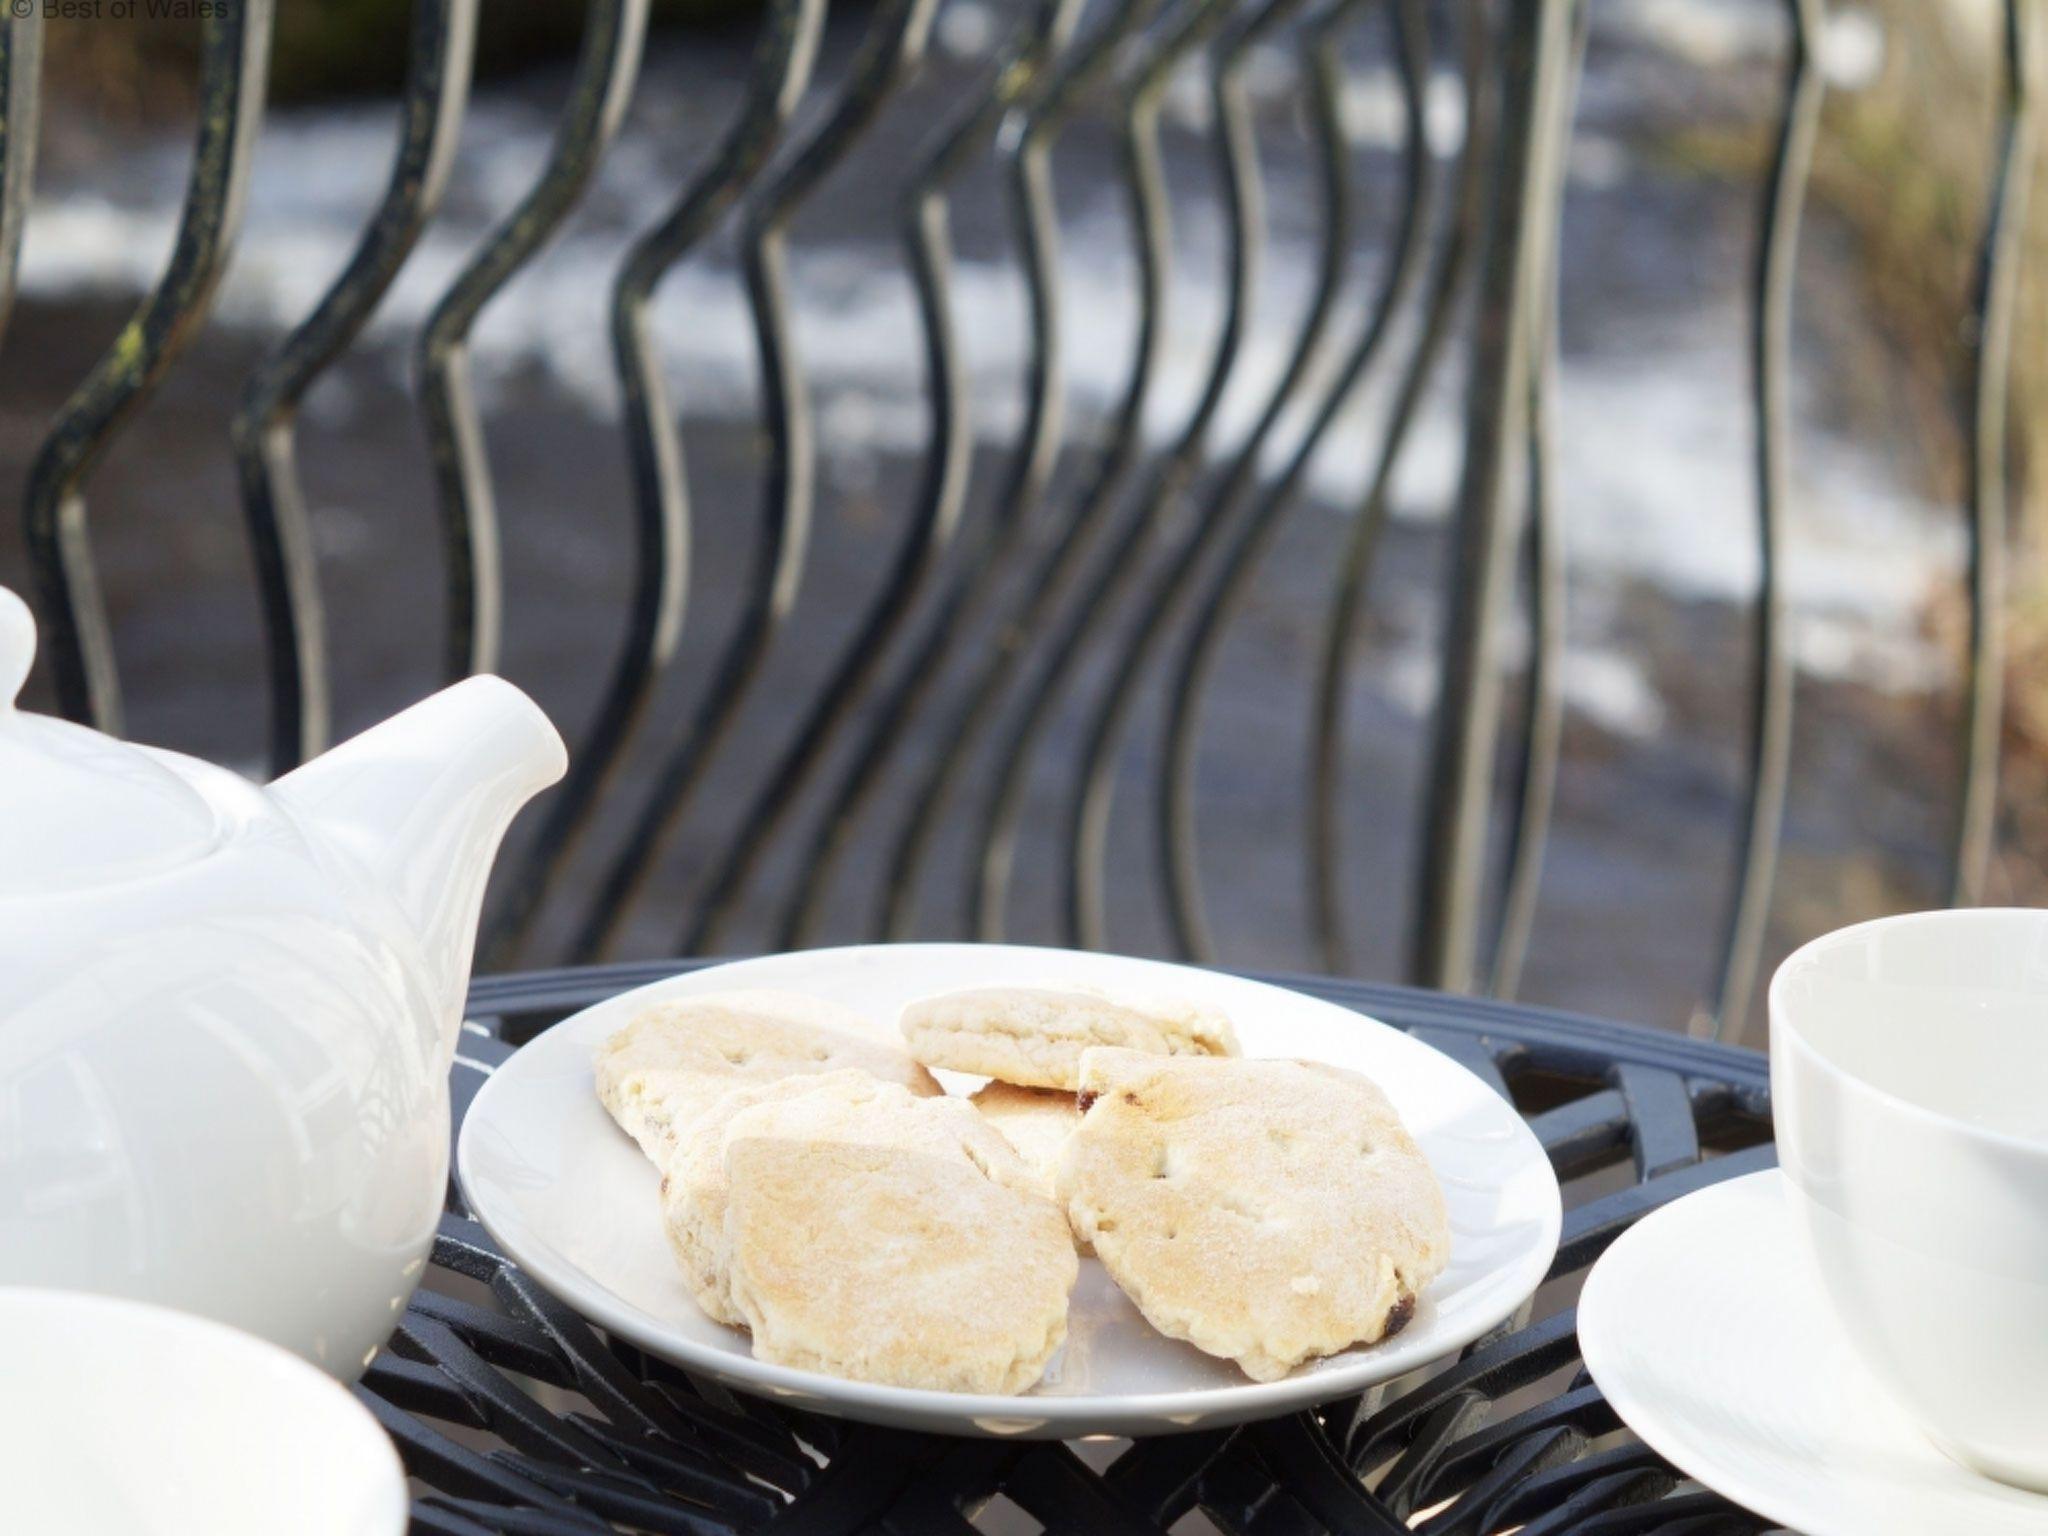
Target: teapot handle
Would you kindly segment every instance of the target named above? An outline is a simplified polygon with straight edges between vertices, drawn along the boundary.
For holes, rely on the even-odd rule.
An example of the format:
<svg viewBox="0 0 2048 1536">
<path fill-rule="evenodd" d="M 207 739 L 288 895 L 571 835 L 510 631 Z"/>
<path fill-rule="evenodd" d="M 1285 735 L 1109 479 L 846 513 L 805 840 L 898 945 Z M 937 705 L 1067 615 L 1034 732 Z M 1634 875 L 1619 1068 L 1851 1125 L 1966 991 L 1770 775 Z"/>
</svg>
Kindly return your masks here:
<svg viewBox="0 0 2048 1536">
<path fill-rule="evenodd" d="M 0 585 L 0 709 L 12 709 L 31 669 L 36 649 L 36 627 L 31 610 L 19 596 Z"/>
</svg>

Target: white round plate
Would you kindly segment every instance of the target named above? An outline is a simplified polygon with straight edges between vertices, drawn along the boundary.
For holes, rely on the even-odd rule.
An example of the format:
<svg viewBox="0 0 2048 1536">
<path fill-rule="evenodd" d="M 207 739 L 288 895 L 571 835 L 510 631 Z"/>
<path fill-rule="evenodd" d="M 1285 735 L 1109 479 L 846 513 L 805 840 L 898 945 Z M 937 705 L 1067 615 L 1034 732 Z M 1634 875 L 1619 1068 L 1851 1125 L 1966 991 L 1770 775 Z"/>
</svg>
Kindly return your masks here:
<svg viewBox="0 0 2048 1536">
<path fill-rule="evenodd" d="M 469 1207 L 511 1258 L 578 1311 L 648 1351 L 744 1391 L 849 1418 L 947 1433 L 1066 1438 L 1089 1434 L 1155 1434 L 1262 1418 L 1362 1390 L 1456 1350 L 1507 1317 L 1541 1280 L 1556 1250 L 1562 1215 L 1557 1182 L 1541 1147 L 1513 1108 L 1461 1065 L 1391 1028 L 1321 1000 L 1253 981 L 1164 963 L 1058 950 L 944 944 L 868 946 L 780 955 L 707 968 L 625 993 L 561 1022 L 513 1055 L 475 1097 L 457 1147 L 458 1172 Z M 1362 1071 L 1381 1084 L 1426 1152 L 1447 1198 L 1454 1241 L 1449 1269 L 1425 1291 L 1413 1321 L 1391 1341 L 1318 1361 L 1275 1383 L 1250 1383 L 1234 1366 L 1153 1332 L 1093 1258 L 1084 1260 L 1071 1304 L 1068 1340 L 1043 1381 L 1026 1396 L 978 1396 L 862 1383 L 754 1360 L 747 1336 L 706 1319 L 684 1289 L 659 1222 L 656 1172 L 596 1101 L 591 1051 L 650 1002 L 753 986 L 814 993 L 860 1010 L 889 1032 L 906 1001 L 965 986 L 1068 983 L 1176 994 L 1214 1004 L 1232 1017 L 1246 1055 L 1311 1057 Z"/>
<path fill-rule="evenodd" d="M 1643 1219 L 1604 1253 L 1585 1282 L 1576 1320 L 1584 1363 L 1610 1404 L 1646 1444 L 1697 1481 L 1759 1515 L 1812 1536 L 1911 1536 L 1966 1531 L 1991 1536 L 2044 1536 L 2048 1531 L 2048 1497 L 1995 1483 L 1949 1459 L 1918 1432 L 1855 1357 L 1809 1267 L 1782 1195 L 1782 1174 L 1773 1170 L 1710 1186 Z"/>
<path fill-rule="evenodd" d="M 277 1346 L 215 1321 L 123 1298 L 36 1288 L 0 1289 L 0 1531 L 78 1536 L 275 1536 L 402 1536 L 408 1525 L 408 1482 L 393 1444 L 366 1408 L 333 1378 Z"/>
</svg>

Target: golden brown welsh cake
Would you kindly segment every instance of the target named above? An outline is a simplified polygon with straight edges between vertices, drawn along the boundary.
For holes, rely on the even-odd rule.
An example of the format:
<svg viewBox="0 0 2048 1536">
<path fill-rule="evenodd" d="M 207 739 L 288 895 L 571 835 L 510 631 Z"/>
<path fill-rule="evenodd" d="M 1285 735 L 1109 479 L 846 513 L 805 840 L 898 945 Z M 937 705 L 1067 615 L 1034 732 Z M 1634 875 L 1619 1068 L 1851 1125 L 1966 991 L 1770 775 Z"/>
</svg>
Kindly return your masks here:
<svg viewBox="0 0 2048 1536">
<path fill-rule="evenodd" d="M 723 1248 L 727 1296 L 752 1333 L 757 1358 L 867 1381 L 968 1393 L 1016 1394 L 1036 1382 L 1065 1337 L 1068 1295 L 1078 1271 L 1066 1220 L 1008 1145 L 963 1099 L 919 1099 L 890 1084 L 864 1098 L 847 1096 L 840 1088 L 753 1106 L 733 1116 L 725 1129 Z"/>
<path fill-rule="evenodd" d="M 1256 1380 L 1272 1380 L 1309 1360 L 1382 1339 L 1408 1322 L 1420 1293 L 1447 1263 L 1450 1238 L 1442 1194 L 1422 1153 L 1379 1088 L 1362 1075 L 1314 1062 L 1171 1057 L 1100 1048 L 1081 1058 L 1082 1121 L 1064 1146 L 1055 1184 L 1074 1228 L 1155 1329 L 1237 1363 Z"/>
<path fill-rule="evenodd" d="M 802 994 L 768 990 L 740 990 L 680 999 L 650 1006 L 602 1044 L 594 1060 L 597 1090 L 604 1107 L 658 1165 L 664 1164 L 678 1132 L 719 1097 L 735 1087 L 797 1075 L 857 1069 L 921 1095 L 938 1095 L 939 1086 L 883 1028 L 851 1010 Z"/>
<path fill-rule="evenodd" d="M 1221 1012 L 1186 1000 L 1162 997 L 1110 996 L 1085 990 L 1002 986 L 956 991 L 910 1003 L 901 1014 L 901 1028 L 913 1054 L 924 1065 L 990 1077 L 1013 1084 L 1071 1091 L 1077 1087 L 1081 1052 L 1092 1047 L 1119 1047 L 1165 1055 L 1237 1055 L 1238 1046 L 1229 1020 Z"/>
<path fill-rule="evenodd" d="M 725 1132 L 735 1117 L 754 1107 L 817 1094 L 860 1103 L 871 1099 L 879 1080 L 855 1068 L 825 1073 L 808 1073 L 732 1088 L 695 1117 L 674 1141 L 660 1186 L 664 1229 L 688 1290 L 708 1316 L 729 1326 L 744 1327 L 744 1319 L 732 1304 L 725 1285 L 724 1220 L 726 1203 Z"/>
<path fill-rule="evenodd" d="M 1041 1178 L 1045 1191 L 1051 1193 L 1054 1168 L 1067 1139 L 1082 1119 L 1074 1092 L 1032 1088 L 992 1080 L 974 1093 L 968 1101 L 1001 1133 L 1030 1169 Z"/>
</svg>

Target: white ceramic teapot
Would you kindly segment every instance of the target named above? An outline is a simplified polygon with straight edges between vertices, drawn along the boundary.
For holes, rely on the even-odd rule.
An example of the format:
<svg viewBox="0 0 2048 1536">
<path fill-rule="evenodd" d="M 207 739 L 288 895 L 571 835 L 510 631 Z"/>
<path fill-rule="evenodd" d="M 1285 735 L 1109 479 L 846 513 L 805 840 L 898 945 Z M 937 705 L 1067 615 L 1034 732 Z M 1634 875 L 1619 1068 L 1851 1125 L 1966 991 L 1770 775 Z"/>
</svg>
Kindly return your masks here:
<svg viewBox="0 0 2048 1536">
<path fill-rule="evenodd" d="M 217 1318 L 283 1345 L 347 1380 L 359 1374 L 394 1327 L 422 1271 L 445 1197 L 449 1143 L 448 1069 L 458 1034 L 485 880 L 503 834 L 521 805 L 565 771 L 563 742 L 538 708 L 509 683 L 483 676 L 448 689 L 263 788 L 203 761 L 131 744 L 14 707 L 35 647 L 27 606 L 0 587 L 0 1281 L 122 1294 Z"/>
</svg>

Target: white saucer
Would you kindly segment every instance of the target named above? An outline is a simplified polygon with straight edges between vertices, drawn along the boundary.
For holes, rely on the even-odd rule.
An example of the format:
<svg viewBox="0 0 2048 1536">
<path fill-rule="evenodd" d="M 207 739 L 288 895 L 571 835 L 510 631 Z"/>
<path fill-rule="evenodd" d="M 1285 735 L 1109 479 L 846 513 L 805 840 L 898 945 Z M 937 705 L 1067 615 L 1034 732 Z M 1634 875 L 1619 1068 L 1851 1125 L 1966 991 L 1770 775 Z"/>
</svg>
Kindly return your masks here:
<svg viewBox="0 0 2048 1536">
<path fill-rule="evenodd" d="M 811 951 L 708 968 L 620 995 L 556 1025 L 514 1055 L 479 1092 L 464 1122 L 456 1162 L 469 1207 L 511 1258 L 577 1310 L 648 1351 L 747 1391 L 844 1417 L 948 1433 L 1054 1438 L 1165 1433 L 1267 1417 L 1363 1390 L 1453 1352 L 1509 1316 L 1540 1282 L 1556 1250 L 1562 1212 L 1557 1184 L 1542 1148 L 1514 1109 L 1460 1064 L 1390 1027 L 1306 995 L 1214 972 L 1111 956 L 1004 946 L 898 945 Z M 1211 1003 L 1230 1014 L 1247 1056 L 1310 1056 L 1365 1072 L 1383 1087 L 1424 1149 L 1445 1191 L 1454 1238 L 1450 1267 L 1425 1292 L 1413 1321 L 1391 1341 L 1318 1361 L 1277 1382 L 1251 1383 L 1234 1366 L 1153 1332 L 1093 1259 L 1085 1260 L 1071 1304 L 1068 1341 L 1039 1386 L 1024 1396 L 974 1396 L 860 1383 L 754 1360 L 746 1336 L 706 1319 L 684 1290 L 659 1222 L 656 1173 L 595 1099 L 592 1048 L 653 1000 L 753 986 L 813 992 L 861 1010 L 890 1034 L 905 1001 L 958 987 L 1019 981 L 1176 993 Z"/>
<path fill-rule="evenodd" d="M 1890 1401 L 1851 1351 L 1806 1263 L 1775 1169 L 1706 1188 L 1643 1219 L 1606 1251 L 1585 1282 L 1578 1313 L 1578 1338 L 1585 1364 L 1610 1404 L 1647 1445 L 1694 1479 L 1759 1515 L 1813 1536 L 1914 1536 L 1965 1530 L 1985 1536 L 2041 1536 L 2048 1531 L 2048 1497 L 1992 1482 L 1944 1456 Z"/>
</svg>

